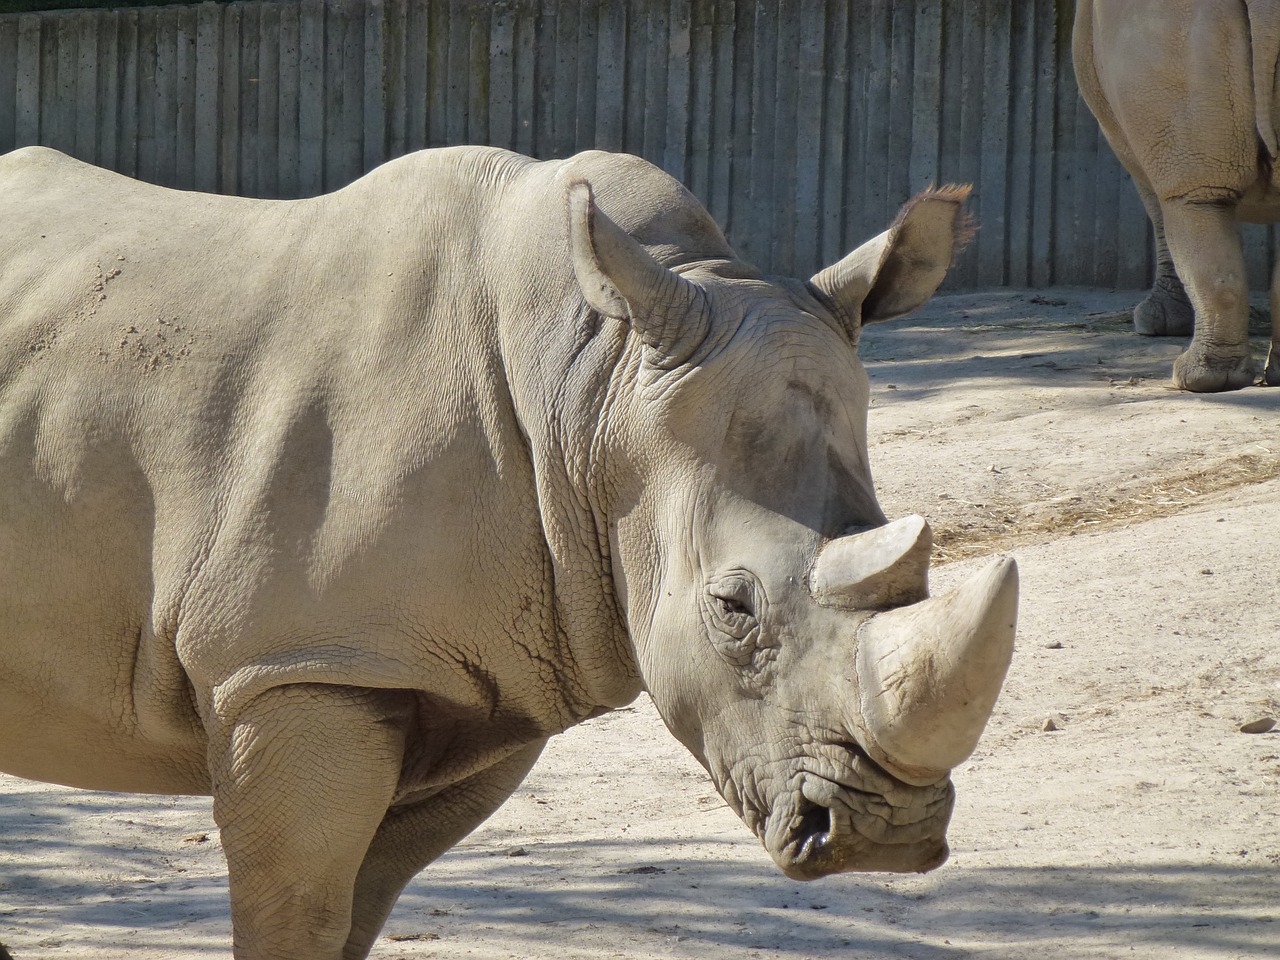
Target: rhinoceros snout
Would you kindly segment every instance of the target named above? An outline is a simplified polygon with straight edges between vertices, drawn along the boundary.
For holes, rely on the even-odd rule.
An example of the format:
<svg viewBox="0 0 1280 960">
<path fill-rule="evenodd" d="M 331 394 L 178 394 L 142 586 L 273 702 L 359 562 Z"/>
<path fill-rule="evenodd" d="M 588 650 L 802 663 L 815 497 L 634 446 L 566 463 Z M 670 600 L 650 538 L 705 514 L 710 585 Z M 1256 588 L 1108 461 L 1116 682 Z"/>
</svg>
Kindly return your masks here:
<svg viewBox="0 0 1280 960">
<path fill-rule="evenodd" d="M 945 825 L 930 824 L 919 839 L 900 842 L 884 842 L 873 840 L 862 833 L 849 814 L 813 804 L 801 813 L 794 846 L 774 858 L 780 869 L 791 879 L 807 881 L 842 872 L 871 872 L 924 873 L 940 867 L 949 858 L 949 848 L 945 836 Z"/>
<path fill-rule="evenodd" d="M 900 781 L 876 765 L 855 743 L 826 747 L 824 760 L 831 761 L 836 750 L 845 754 L 845 772 L 837 779 L 802 773 L 795 793 L 778 798 L 762 836 L 766 848 L 784 874 L 795 880 L 811 880 L 839 872 L 927 872 L 943 864 L 950 855 L 945 836 L 954 804 L 954 791 L 949 777 L 921 787 Z"/>
</svg>

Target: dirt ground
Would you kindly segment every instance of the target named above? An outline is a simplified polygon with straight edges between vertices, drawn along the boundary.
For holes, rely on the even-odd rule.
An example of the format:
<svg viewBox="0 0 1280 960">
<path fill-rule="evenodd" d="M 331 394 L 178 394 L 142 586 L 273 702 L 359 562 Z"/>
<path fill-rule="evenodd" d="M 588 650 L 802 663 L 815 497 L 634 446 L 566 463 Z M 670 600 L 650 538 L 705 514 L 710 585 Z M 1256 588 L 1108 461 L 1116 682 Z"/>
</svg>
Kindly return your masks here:
<svg viewBox="0 0 1280 960">
<path fill-rule="evenodd" d="M 1280 713 L 1280 390 L 1256 388 L 1222 396 L 1190 396 L 1167 387 L 1177 343 L 1136 338 L 1124 314 L 1135 295 L 1059 290 L 940 298 L 913 319 L 867 331 L 862 351 L 872 381 L 871 454 L 882 502 L 891 517 L 917 512 L 929 517 L 939 538 L 935 590 L 957 581 L 994 553 L 1013 553 L 1021 566 L 1023 590 L 1017 654 L 995 715 L 973 760 L 958 770 L 951 861 L 928 876 L 848 875 L 802 885 L 784 879 L 644 701 L 558 737 L 520 791 L 484 826 L 411 884 L 373 952 L 379 960 L 431 958 L 849 958 L 853 960 L 1087 960 L 1248 960 L 1280 957 L 1280 733 L 1244 734 L 1240 725 Z M 176 960 L 230 956 L 222 857 L 207 801 L 80 792 L 0 777 L 0 938 L 17 958 Z"/>
</svg>

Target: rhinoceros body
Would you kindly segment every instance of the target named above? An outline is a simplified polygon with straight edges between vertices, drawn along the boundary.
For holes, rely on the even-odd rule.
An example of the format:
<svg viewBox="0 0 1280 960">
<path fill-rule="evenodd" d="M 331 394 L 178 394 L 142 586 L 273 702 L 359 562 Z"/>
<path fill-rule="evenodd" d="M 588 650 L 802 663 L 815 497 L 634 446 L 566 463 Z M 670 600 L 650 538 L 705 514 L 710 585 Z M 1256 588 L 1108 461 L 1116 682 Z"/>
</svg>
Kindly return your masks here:
<svg viewBox="0 0 1280 960">
<path fill-rule="evenodd" d="M 928 527 L 918 516 L 887 524 L 874 498 L 866 454 L 867 381 L 854 351 L 861 322 L 902 314 L 927 299 L 950 265 L 960 191 L 917 198 L 888 231 L 806 283 L 767 280 L 736 258 L 712 220 L 678 183 L 636 158 L 598 153 L 545 164 L 493 149 L 461 148 L 408 155 L 329 196 L 291 203 L 214 197 L 146 186 L 36 147 L 0 159 L 0 770 L 95 789 L 211 794 L 228 862 L 237 958 L 363 958 L 405 883 L 491 813 L 519 783 L 550 736 L 648 689 L 670 729 L 690 748 L 785 872 L 801 879 L 847 869 L 928 870 L 945 860 L 951 768 L 971 752 L 1000 687 L 1012 648 L 1017 576 L 1002 560 L 953 595 L 927 599 Z"/>
<path fill-rule="evenodd" d="M 1132 175 L 1156 233 L 1157 275 L 1152 293 L 1135 309 L 1135 329 L 1146 335 L 1195 335 L 1187 351 L 1175 361 L 1174 384 L 1195 391 L 1234 389 L 1253 383 L 1256 374 L 1248 343 L 1248 287 L 1237 221 L 1280 222 L 1280 185 L 1276 163 L 1280 148 L 1280 0 L 1079 0 L 1072 44 L 1080 91 L 1122 163 Z M 1280 386 L 1280 269 L 1272 278 L 1272 344 L 1264 376 L 1267 384 Z"/>
</svg>

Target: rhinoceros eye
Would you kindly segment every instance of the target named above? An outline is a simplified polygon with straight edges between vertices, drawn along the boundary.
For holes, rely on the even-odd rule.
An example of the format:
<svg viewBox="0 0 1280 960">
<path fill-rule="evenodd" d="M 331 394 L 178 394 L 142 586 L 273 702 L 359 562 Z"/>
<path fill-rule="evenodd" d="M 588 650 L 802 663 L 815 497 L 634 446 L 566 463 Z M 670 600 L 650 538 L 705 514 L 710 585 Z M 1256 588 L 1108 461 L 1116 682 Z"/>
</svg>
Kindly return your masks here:
<svg viewBox="0 0 1280 960">
<path fill-rule="evenodd" d="M 714 626 L 720 631 L 737 640 L 745 639 L 758 624 L 756 612 L 756 591 L 754 582 L 744 576 L 731 574 L 713 579 L 707 586 L 706 606 Z"/>
</svg>

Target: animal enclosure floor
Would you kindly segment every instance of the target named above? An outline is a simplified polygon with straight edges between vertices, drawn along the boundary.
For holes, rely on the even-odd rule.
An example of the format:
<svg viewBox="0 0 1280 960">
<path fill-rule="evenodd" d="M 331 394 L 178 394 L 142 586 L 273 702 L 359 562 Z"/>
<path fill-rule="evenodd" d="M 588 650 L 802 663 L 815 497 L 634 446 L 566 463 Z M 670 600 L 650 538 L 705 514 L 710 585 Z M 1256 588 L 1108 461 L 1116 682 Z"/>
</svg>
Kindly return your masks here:
<svg viewBox="0 0 1280 960">
<path fill-rule="evenodd" d="M 1180 342 L 1137 338 L 1123 315 L 1138 296 L 1068 290 L 940 297 L 914 318 L 867 329 L 861 350 L 872 382 L 869 454 L 886 514 L 923 513 L 938 534 L 935 591 L 956 582 L 996 554 L 1013 553 L 1022 571 L 1018 651 L 994 717 L 973 759 L 957 771 L 951 862 L 927 876 L 847 875 L 802 885 L 783 878 L 644 700 L 559 737 L 516 795 L 489 822 L 411 884 L 374 951 L 377 959 L 580 960 L 587 958 L 982 960 L 1260 960 L 1280 956 L 1280 732 L 1246 735 L 1239 726 L 1280 711 L 1280 388 L 1195 397 L 1167 387 Z M 193 960 L 231 955 L 224 869 L 207 801 L 88 793 L 0 777 L 0 937 L 17 959 Z"/>
</svg>

